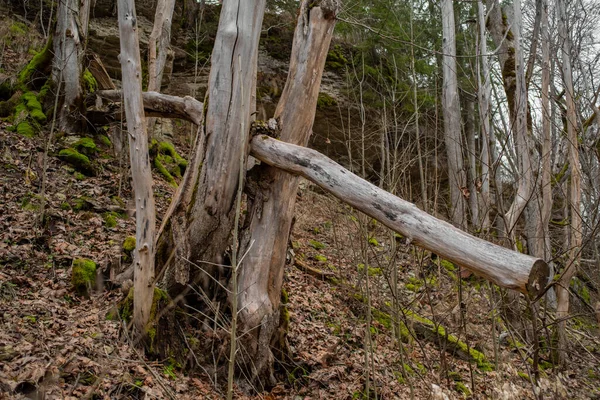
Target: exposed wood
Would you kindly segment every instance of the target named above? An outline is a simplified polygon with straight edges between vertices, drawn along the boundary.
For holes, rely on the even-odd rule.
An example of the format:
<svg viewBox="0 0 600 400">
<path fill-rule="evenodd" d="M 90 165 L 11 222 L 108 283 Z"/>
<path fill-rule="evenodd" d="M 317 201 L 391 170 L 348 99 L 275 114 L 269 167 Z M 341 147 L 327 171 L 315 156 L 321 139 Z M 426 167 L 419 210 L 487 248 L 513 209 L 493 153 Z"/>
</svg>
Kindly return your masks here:
<svg viewBox="0 0 600 400">
<path fill-rule="evenodd" d="M 105 68 L 100 58 L 96 53 L 92 53 L 88 61 L 88 69 L 93 76 L 96 80 L 98 84 L 98 90 L 115 90 L 116 87 Z"/>
<path fill-rule="evenodd" d="M 482 0 L 478 0 L 478 21 L 479 27 L 477 47 L 479 56 L 477 61 L 478 71 L 478 94 L 479 116 L 481 123 L 480 131 L 481 135 L 480 143 L 481 149 L 481 180 L 482 220 L 481 225 L 482 231 L 487 232 L 490 227 L 490 211 L 491 207 L 490 184 L 490 164 L 491 160 L 490 153 L 490 117 L 491 111 L 490 107 L 491 91 L 491 84 L 488 61 L 487 40 L 485 32 L 485 12 Z"/>
<path fill-rule="evenodd" d="M 557 297 L 557 311 L 556 316 L 559 321 L 558 326 L 559 348 L 559 357 L 561 364 L 565 364 L 567 356 L 566 318 L 569 312 L 570 296 L 569 289 L 571 280 L 578 270 L 582 241 L 581 190 L 581 173 L 579 157 L 579 147 L 577 115 L 571 63 L 571 46 L 568 25 L 567 2 L 563 0 L 557 0 L 556 4 L 558 15 L 559 36 L 562 43 L 561 53 L 562 71 L 567 111 L 566 125 L 568 141 L 570 174 L 569 201 L 570 224 L 569 229 L 569 262 L 562 273 L 558 287 L 556 291 Z"/>
<path fill-rule="evenodd" d="M 251 347 L 257 348 L 251 367 L 253 374 L 269 375 L 273 382 L 270 342 L 280 324 L 279 313 L 283 275 L 290 229 L 293 217 L 298 183 L 298 178 L 278 169 L 265 165 L 254 168 L 249 179 L 256 183 L 256 192 L 249 196 L 249 205 L 239 254 L 247 253 L 239 271 L 238 288 L 240 292 L 239 303 L 241 328 L 247 332 L 243 337 L 252 343 Z M 274 115 L 280 126 L 279 138 L 283 141 L 306 146 L 312 132 L 321 80 L 334 28 L 338 5 L 337 1 L 314 1 L 302 0 L 294 36 L 287 81 Z"/>
<path fill-rule="evenodd" d="M 442 50 L 443 54 L 443 73 L 442 104 L 444 120 L 444 134 L 447 158 L 450 193 L 450 208 L 449 213 L 451 221 L 458 227 L 466 226 L 465 213 L 465 202 L 463 196 L 463 188 L 466 188 L 466 175 L 463 166 L 461 131 L 461 121 L 456 62 L 456 42 L 453 0 L 441 0 L 442 14 L 443 44 Z"/>
<path fill-rule="evenodd" d="M 118 14 L 120 41 L 120 57 L 125 111 L 129 136 L 129 142 L 132 177 L 136 208 L 136 248 L 134 252 L 134 307 L 133 320 L 137 335 L 144 336 L 153 303 L 154 288 L 155 208 L 152 185 L 152 179 L 142 95 L 142 74 L 138 35 L 135 13 L 135 5 L 133 0 L 118 0 Z"/>
<path fill-rule="evenodd" d="M 548 280 L 548 266 L 543 260 L 508 249 L 475 237 L 459 229 L 420 210 L 416 206 L 381 189 L 362 179 L 328 158 L 314 150 L 282 142 L 263 135 L 258 135 L 251 140 L 252 155 L 268 164 L 307 178 L 335 196 L 408 238 L 412 243 L 434 252 L 442 257 L 462 266 L 502 287 L 518 290 L 536 297 L 545 287 Z"/>
<path fill-rule="evenodd" d="M 87 22 L 84 26 L 80 17 L 87 18 L 90 0 L 65 0 L 58 3 L 56 21 L 56 28 L 53 43 L 54 55 L 52 71 L 52 78 L 57 86 L 61 75 L 64 91 L 61 95 L 57 110 L 58 114 L 58 129 L 66 131 L 78 131 L 77 120 L 80 115 L 76 112 L 82 105 L 82 92 L 81 81 L 85 39 L 87 32 Z"/>
<path fill-rule="evenodd" d="M 268 164 L 295 174 L 306 177 L 345 202 L 383 223 L 391 229 L 408 237 L 412 242 L 464 267 L 502 287 L 518 290 L 535 296 L 545 287 L 548 279 L 548 266 L 543 260 L 513 251 L 472 236 L 420 210 L 416 206 L 385 191 L 356 176 L 336 163 L 316 151 L 270 138 L 264 135 L 255 137 L 251 142 L 251 154 Z"/>
<path fill-rule="evenodd" d="M 154 23 L 152 31 L 149 37 L 148 50 L 148 91 L 161 92 L 163 76 L 167 62 L 168 53 L 173 53 L 170 48 L 171 36 L 171 26 L 175 0 L 163 0 L 157 2 L 156 6 Z M 147 122 L 149 136 L 155 137 L 155 118 L 150 118 Z"/>
<path fill-rule="evenodd" d="M 187 120 L 192 122 L 199 126 L 202 126 L 203 116 L 203 103 L 189 96 L 181 97 L 167 95 L 155 92 L 142 92 L 143 104 L 146 117 L 153 116 L 167 118 L 174 118 Z M 116 103 L 121 101 L 122 91 L 118 90 L 103 90 L 93 93 L 102 98 Z"/>
</svg>

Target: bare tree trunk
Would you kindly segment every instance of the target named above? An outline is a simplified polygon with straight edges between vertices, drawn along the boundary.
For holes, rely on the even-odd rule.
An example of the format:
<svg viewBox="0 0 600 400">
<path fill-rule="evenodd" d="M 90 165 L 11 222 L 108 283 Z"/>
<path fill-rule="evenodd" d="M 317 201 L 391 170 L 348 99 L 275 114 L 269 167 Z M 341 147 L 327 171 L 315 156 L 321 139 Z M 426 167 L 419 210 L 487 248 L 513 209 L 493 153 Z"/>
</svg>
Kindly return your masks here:
<svg viewBox="0 0 600 400">
<path fill-rule="evenodd" d="M 283 274 L 290 230 L 294 209 L 298 183 L 297 177 L 273 167 L 264 165 L 255 167 L 249 178 L 250 191 L 248 212 L 240 254 L 247 253 L 241 266 L 238 280 L 240 319 L 241 329 L 246 332 L 244 339 L 251 360 L 245 360 L 255 376 L 267 374 L 271 383 L 275 383 L 272 375 L 273 357 L 270 347 L 272 341 L 283 340 L 276 332 L 280 325 L 279 311 Z M 302 0 L 293 42 L 288 78 L 274 116 L 281 130 L 279 140 L 306 147 L 312 131 L 321 79 L 334 27 L 338 5 L 336 1 L 315 1 Z M 273 343 L 275 348 L 281 347 L 282 343 Z"/>
<path fill-rule="evenodd" d="M 482 0 L 478 0 L 478 21 L 479 25 L 478 46 L 479 55 L 478 62 L 479 69 L 478 74 L 478 97 L 479 115 L 481 123 L 480 135 L 481 151 L 481 188 L 482 208 L 481 227 L 484 232 L 490 229 L 490 210 L 491 206 L 490 187 L 490 110 L 491 88 L 488 60 L 487 45 L 487 39 L 485 33 L 485 12 Z"/>
<path fill-rule="evenodd" d="M 81 82 L 85 40 L 89 18 L 90 0 L 60 0 L 57 9 L 57 20 L 53 43 L 54 49 L 54 58 L 52 72 L 52 80 L 57 84 L 62 71 L 64 87 L 64 93 L 61 97 L 58 107 L 58 129 L 65 131 L 78 131 L 76 124 L 82 111 L 82 91 Z"/>
<path fill-rule="evenodd" d="M 529 113 L 521 31 L 522 30 L 521 1 L 514 1 L 513 21 L 510 21 L 506 13 L 501 7 L 498 0 L 487 0 L 489 17 L 487 26 L 495 42 L 499 48 L 498 54 L 502 71 L 503 83 L 508 102 L 511 123 L 514 134 L 515 149 L 518 173 L 517 180 L 517 191 L 513 201 L 504 216 L 506 233 L 516 242 L 515 226 L 521 215 L 526 212 L 525 222 L 530 254 L 540 255 L 543 250 L 543 232 L 541 223 L 534 168 L 535 164 L 532 158 L 535 151 L 530 132 L 530 123 L 531 117 Z"/>
<path fill-rule="evenodd" d="M 559 359 L 562 364 L 566 362 L 567 348 L 566 323 L 563 319 L 568 316 L 569 308 L 569 286 L 572 278 L 578 270 L 582 240 L 582 221 L 580 208 L 581 198 L 581 174 L 579 161 L 578 138 L 578 131 L 574 95 L 574 89 L 572 77 L 571 56 L 571 47 L 569 35 L 566 6 L 564 0 L 557 0 L 556 4 L 559 17 L 559 36 L 562 41 L 562 50 L 561 54 L 563 79 L 567 111 L 567 132 L 569 151 L 570 179 L 569 194 L 569 205 L 571 221 L 569 232 L 569 261 L 562 274 L 557 291 L 557 310 L 559 345 Z"/>
<path fill-rule="evenodd" d="M 551 116 L 549 90 L 550 88 L 550 39 L 548 23 L 548 7 L 547 0 L 542 0 L 541 25 L 542 47 L 542 85 L 541 89 L 542 125 L 542 173 L 541 180 L 542 196 L 541 217 L 544 234 L 545 244 L 544 259 L 550 259 L 552 255 L 551 252 L 549 225 L 552 209 L 552 197 L 551 176 L 552 172 L 551 157 L 552 152 L 551 129 Z"/>
<path fill-rule="evenodd" d="M 467 99 L 466 104 L 465 127 L 465 133 L 467 138 L 468 154 L 468 188 L 469 190 L 468 201 L 471 217 L 471 224 L 476 231 L 480 230 L 481 226 L 480 214 L 477 184 L 478 177 L 477 170 L 477 156 L 474 121 L 475 117 L 474 101 Z"/>
<path fill-rule="evenodd" d="M 239 154 L 240 148 L 246 148 L 248 142 L 241 140 L 239 133 L 242 120 L 245 126 L 250 126 L 251 94 L 256 71 L 258 44 L 265 4 L 264 0 L 253 2 L 231 0 L 223 4 L 213 52 L 204 127 L 197 141 L 195 151 L 182 184 L 161 227 L 157 244 L 157 262 L 165 268 L 161 285 L 171 293 L 178 293 L 190 282 L 201 281 L 203 289 L 209 296 L 215 292 L 214 282 L 209 276 L 217 278 L 224 273 L 220 268 L 202 263 L 206 262 L 220 264 L 225 262 L 223 257 L 229 245 L 235 212 L 234 201 L 238 184 L 239 160 L 230 154 Z M 190 275 L 190 261 L 202 265 L 204 272 L 196 270 Z"/>
<path fill-rule="evenodd" d="M 118 0 L 118 11 L 120 42 L 120 57 L 122 73 L 122 84 L 124 96 L 124 104 L 128 130 L 131 166 L 136 207 L 136 248 L 134 254 L 135 265 L 134 276 L 134 309 L 133 320 L 138 334 L 141 338 L 146 334 L 145 330 L 149 319 L 153 301 L 154 289 L 154 270 L 155 208 L 152 185 L 152 179 L 142 95 L 141 64 L 134 0 Z"/>
<path fill-rule="evenodd" d="M 466 180 L 463 162 L 461 139 L 461 125 L 456 64 L 456 44 L 453 0 L 442 0 L 443 55 L 443 71 L 444 81 L 443 85 L 442 106 L 444 114 L 444 132 L 448 165 L 448 172 L 450 192 L 450 210 L 449 214 L 451 221 L 457 226 L 462 228 L 465 224 L 465 206 L 462 191 L 466 186 Z"/>
<path fill-rule="evenodd" d="M 175 0 L 162 0 L 157 3 L 153 28 L 149 38 L 148 51 L 148 91 L 161 92 L 161 87 L 163 75 L 167 61 L 167 56 L 170 51 L 171 31 L 171 26 Z M 148 131 L 151 136 L 154 136 L 155 119 L 151 117 L 148 121 Z"/>
<path fill-rule="evenodd" d="M 541 169 L 542 173 L 540 186 L 542 191 L 540 218 L 543 230 L 544 246 L 543 258 L 549 261 L 552 257 L 552 246 L 551 246 L 549 225 L 551 217 L 553 204 L 551 176 L 552 176 L 552 138 L 551 129 L 552 121 L 551 117 L 550 98 L 550 40 L 548 14 L 548 4 L 547 0 L 542 0 L 541 15 L 542 61 L 541 103 L 542 111 L 542 148 Z M 556 308 L 556 293 L 554 288 L 550 288 L 547 294 L 547 303 L 551 308 Z M 550 264 L 550 276 L 554 276 L 554 269 L 552 261 Z"/>
</svg>

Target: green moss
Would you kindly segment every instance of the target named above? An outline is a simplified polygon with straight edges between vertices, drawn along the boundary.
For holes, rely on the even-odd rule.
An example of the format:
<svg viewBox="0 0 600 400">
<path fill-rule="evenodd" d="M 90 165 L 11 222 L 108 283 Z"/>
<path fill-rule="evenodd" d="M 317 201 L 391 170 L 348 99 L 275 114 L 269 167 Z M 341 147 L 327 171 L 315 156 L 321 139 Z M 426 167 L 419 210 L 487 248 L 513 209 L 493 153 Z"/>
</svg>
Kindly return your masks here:
<svg viewBox="0 0 600 400">
<path fill-rule="evenodd" d="M 91 156 L 95 154 L 98 150 L 96 145 L 92 138 L 84 137 L 79 140 L 73 144 L 73 148 L 77 150 L 79 152 L 87 156 Z"/>
<path fill-rule="evenodd" d="M 25 105 L 28 111 L 29 116 L 34 119 L 37 123 L 41 124 L 45 124 L 47 120 L 46 116 L 43 111 L 41 103 L 40 103 L 36 94 L 32 92 L 27 92 L 21 96 L 21 100 Z"/>
<path fill-rule="evenodd" d="M 379 246 L 379 244 L 376 238 L 374 237 L 370 237 L 368 241 L 370 245 L 375 246 Z"/>
<path fill-rule="evenodd" d="M 122 300 L 119 306 L 119 314 L 122 320 L 126 322 L 130 321 L 133 315 L 134 288 L 132 287 L 129 291 L 125 299 Z"/>
<path fill-rule="evenodd" d="M 156 337 L 158 325 L 159 314 L 160 310 L 168 304 L 169 300 L 168 294 L 164 291 L 156 287 L 154 289 L 153 299 L 148 322 L 146 326 L 146 334 L 148 341 L 148 349 L 151 354 L 156 352 Z M 133 287 L 131 292 L 133 294 Z"/>
<path fill-rule="evenodd" d="M 86 178 L 87 177 L 83 174 L 77 171 L 76 170 L 73 174 L 76 180 L 81 181 L 85 180 Z"/>
<path fill-rule="evenodd" d="M 134 236 L 128 236 L 124 241 L 122 247 L 124 252 L 129 253 L 131 253 L 134 249 L 135 251 L 136 243 L 136 237 Z"/>
<path fill-rule="evenodd" d="M 85 69 L 82 75 L 82 80 L 85 88 L 88 93 L 92 93 L 96 91 L 98 87 L 98 84 L 96 80 L 92 74 L 88 69 Z"/>
<path fill-rule="evenodd" d="M 154 164 L 158 171 L 172 186 L 177 187 L 177 183 L 174 178 L 165 165 L 165 163 L 169 163 L 169 160 L 173 159 L 169 156 L 167 156 L 160 154 L 155 157 Z"/>
<path fill-rule="evenodd" d="M 30 123 L 26 121 L 21 121 L 16 127 L 16 132 L 21 135 L 31 138 L 35 136 L 36 132 Z"/>
<path fill-rule="evenodd" d="M 9 28 L 9 32 L 14 35 L 25 35 L 27 32 L 27 27 L 24 23 L 16 21 L 14 22 L 13 22 Z"/>
<path fill-rule="evenodd" d="M 185 168 L 187 167 L 188 163 L 184 158 L 179 155 L 172 144 L 166 141 L 158 143 L 158 151 L 159 153 L 171 156 L 182 170 L 182 172 L 185 172 Z"/>
<path fill-rule="evenodd" d="M 460 393 L 468 397 L 471 395 L 471 391 L 470 390 L 464 383 L 460 382 L 456 382 L 455 385 L 455 390 Z"/>
<path fill-rule="evenodd" d="M 89 290 L 95 285 L 96 275 L 96 264 L 92 260 L 83 258 L 73 260 L 71 283 L 76 292 L 81 295 L 89 295 Z"/>
<path fill-rule="evenodd" d="M 372 277 L 375 276 L 380 276 L 382 275 L 382 271 L 381 268 L 377 268 L 368 266 L 368 275 Z M 360 263 L 359 265 L 358 263 L 358 271 L 360 272 L 364 272 L 364 268 L 365 268 L 364 264 Z"/>
<path fill-rule="evenodd" d="M 519 377 L 520 377 L 524 380 L 528 382 L 530 382 L 530 378 L 529 375 L 521 371 L 518 371 L 517 373 Z"/>
<path fill-rule="evenodd" d="M 326 262 L 327 261 L 327 257 L 320 254 L 316 254 L 318 255 L 315 255 L 315 259 L 318 261 L 322 262 Z"/>
<path fill-rule="evenodd" d="M 339 45 L 335 45 L 328 53 L 326 61 L 326 68 L 336 70 L 341 70 L 345 68 L 349 63 L 343 52 L 343 48 Z"/>
<path fill-rule="evenodd" d="M 50 92 L 54 85 L 52 79 L 47 79 L 45 83 L 40 90 L 38 94 L 38 100 L 42 105 L 46 99 L 50 93 Z"/>
<path fill-rule="evenodd" d="M 455 266 L 452 262 L 442 259 L 440 259 L 440 264 L 445 270 L 450 272 L 454 272 L 456 271 L 456 267 Z"/>
<path fill-rule="evenodd" d="M 314 240 L 310 240 L 309 243 L 310 246 L 317 250 L 320 250 L 325 248 L 326 246 L 322 243 L 318 241 Z"/>
<path fill-rule="evenodd" d="M 42 71 L 49 65 L 53 58 L 52 45 L 52 34 L 50 37 L 44 48 L 39 53 L 35 54 L 31 61 L 28 64 L 19 74 L 18 79 L 18 85 L 19 89 L 26 91 L 28 87 L 30 87 L 32 83 L 34 75 L 38 72 Z"/>
<path fill-rule="evenodd" d="M 320 109 L 324 109 L 333 106 L 337 104 L 337 101 L 332 97 L 326 93 L 322 92 L 320 92 L 318 96 L 317 103 L 317 108 Z"/>
<path fill-rule="evenodd" d="M 111 228 L 113 228 L 117 226 L 117 222 L 116 213 L 112 212 L 106 212 L 108 213 L 104 213 L 103 217 L 106 227 Z"/>
<path fill-rule="evenodd" d="M 61 203 L 60 208 L 63 210 L 70 210 L 71 208 L 70 204 L 66 201 Z"/>
<path fill-rule="evenodd" d="M 89 158 L 85 155 L 80 153 L 76 150 L 72 148 L 68 148 L 60 151 L 58 157 L 72 165 L 76 168 L 80 170 L 89 172 L 92 168 L 91 167 L 91 162 Z"/>
<path fill-rule="evenodd" d="M 420 287 L 414 284 L 408 283 L 406 285 L 405 283 L 405 288 L 410 291 L 415 292 L 417 292 L 418 291 Z"/>
<path fill-rule="evenodd" d="M 104 135 L 101 135 L 97 138 L 99 138 L 101 144 L 107 147 L 111 147 L 112 145 L 112 143 L 108 136 Z"/>
</svg>

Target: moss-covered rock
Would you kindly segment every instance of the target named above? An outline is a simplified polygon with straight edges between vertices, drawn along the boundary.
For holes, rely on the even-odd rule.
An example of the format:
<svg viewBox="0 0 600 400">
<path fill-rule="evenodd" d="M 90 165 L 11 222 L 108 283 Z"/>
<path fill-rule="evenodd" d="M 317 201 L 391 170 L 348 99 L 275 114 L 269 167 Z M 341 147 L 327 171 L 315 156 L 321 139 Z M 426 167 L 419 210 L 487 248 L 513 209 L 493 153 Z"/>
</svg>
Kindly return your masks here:
<svg viewBox="0 0 600 400">
<path fill-rule="evenodd" d="M 86 137 L 79 139 L 78 141 L 73 144 L 73 148 L 77 150 L 79 152 L 87 156 L 92 156 L 97 153 L 98 150 L 96 145 L 93 139 Z"/>
<path fill-rule="evenodd" d="M 164 176 L 167 181 L 174 186 L 177 186 L 177 182 L 175 178 L 181 178 L 185 172 L 188 164 L 187 160 L 180 156 L 172 144 L 166 141 L 160 142 L 153 140 L 151 144 L 150 152 L 154 158 L 154 164 L 159 173 Z"/>
<path fill-rule="evenodd" d="M 90 259 L 80 258 L 74 260 L 72 266 L 72 273 L 71 282 L 73 287 L 78 294 L 88 296 L 91 288 L 95 286 L 96 278 L 96 263 Z"/>
<path fill-rule="evenodd" d="M 123 242 L 123 243 L 122 247 L 124 252 L 127 253 L 131 254 L 135 248 L 136 246 L 136 237 L 134 236 L 128 236 Z"/>
<path fill-rule="evenodd" d="M 36 132 L 32 125 L 29 122 L 25 121 L 21 121 L 16 127 L 16 132 L 19 134 L 30 138 L 35 136 Z"/>
<path fill-rule="evenodd" d="M 80 153 L 73 148 L 69 148 L 59 151 L 59 158 L 67 162 L 77 169 L 81 171 L 89 173 L 92 172 L 92 167 L 90 159 L 85 155 Z"/>
</svg>

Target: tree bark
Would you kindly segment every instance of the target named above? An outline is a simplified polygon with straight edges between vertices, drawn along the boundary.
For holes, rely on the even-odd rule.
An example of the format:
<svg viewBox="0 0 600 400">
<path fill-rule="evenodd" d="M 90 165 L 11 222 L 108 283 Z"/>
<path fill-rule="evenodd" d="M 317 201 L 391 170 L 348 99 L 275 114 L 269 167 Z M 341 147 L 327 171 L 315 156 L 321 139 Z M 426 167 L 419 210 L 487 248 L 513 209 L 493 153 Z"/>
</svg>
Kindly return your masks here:
<svg viewBox="0 0 600 400">
<path fill-rule="evenodd" d="M 566 6 L 565 0 L 557 0 L 556 4 L 559 18 L 559 36 L 562 41 L 562 49 L 561 54 L 563 79 L 567 111 L 567 122 L 566 120 L 569 154 L 570 175 L 569 198 L 569 206 L 571 221 L 569 232 L 569 262 L 562 273 L 557 291 L 557 311 L 556 316 L 559 321 L 558 326 L 559 348 L 559 359 L 562 365 L 566 362 L 567 351 L 566 320 L 569 310 L 569 285 L 578 268 L 582 243 L 582 221 L 580 208 L 581 198 L 581 173 L 579 160 L 578 137 L 577 133 L 578 129 L 573 86 L 571 60 L 571 47 L 569 35 Z"/>
<path fill-rule="evenodd" d="M 489 230 L 490 226 L 490 210 L 491 206 L 490 185 L 490 112 L 491 84 L 489 70 L 487 46 L 487 38 L 485 32 L 485 11 L 482 1 L 478 0 L 478 21 L 479 25 L 478 44 L 478 49 L 480 57 L 478 59 L 478 96 L 479 116 L 481 123 L 481 135 L 480 139 L 481 153 L 481 188 L 482 208 L 481 227 L 484 232 Z"/>
<path fill-rule="evenodd" d="M 161 284 L 172 296 L 180 295 L 189 283 L 199 283 L 210 300 L 219 293 L 215 281 L 225 280 L 228 270 L 213 264 L 227 264 L 226 252 L 230 242 L 235 212 L 235 199 L 238 185 L 239 161 L 237 155 L 243 150 L 247 152 L 248 140 L 243 140 L 239 131 L 242 122 L 250 127 L 252 90 L 256 72 L 258 44 L 265 4 L 264 0 L 252 1 L 232 0 L 223 3 L 211 63 L 205 119 L 183 180 L 163 221 L 157 242 L 156 263 L 164 267 Z M 190 261 L 201 266 L 190 273 Z"/>
<path fill-rule="evenodd" d="M 450 218 L 457 227 L 463 227 L 466 223 L 465 218 L 465 204 L 463 196 L 463 188 L 466 188 L 466 178 L 463 163 L 461 132 L 461 124 L 459 104 L 458 85 L 456 63 L 456 44 L 453 0 L 442 0 L 443 58 L 443 74 L 444 78 L 442 98 L 442 105 L 444 116 L 444 133 L 448 165 L 448 173 L 450 192 Z"/>
<path fill-rule="evenodd" d="M 81 82 L 85 40 L 89 18 L 90 0 L 60 0 L 58 6 L 56 20 L 56 28 L 53 41 L 54 51 L 54 56 L 52 72 L 52 78 L 57 87 L 61 75 L 64 86 L 64 95 L 61 95 L 58 107 L 58 129 L 65 131 L 76 131 L 80 130 L 77 124 L 83 104 Z"/>
<path fill-rule="evenodd" d="M 535 150 L 531 136 L 531 118 L 528 106 L 527 92 L 521 32 L 522 27 L 521 4 L 518 0 L 514 2 L 513 20 L 511 22 L 506 13 L 501 7 L 498 0 L 487 0 L 489 16 L 487 26 L 497 46 L 502 73 L 504 87 L 508 102 L 510 119 L 514 137 L 516 160 L 518 174 L 517 179 L 517 190 L 514 199 L 504 216 L 504 223 L 507 235 L 512 238 L 513 244 L 517 242 L 515 227 L 520 216 L 525 212 L 525 220 L 529 253 L 538 256 L 543 255 L 543 231 L 540 217 L 539 206 L 538 185 L 536 184 L 533 158 Z"/>
<path fill-rule="evenodd" d="M 138 334 L 141 338 L 146 334 L 145 329 L 149 319 L 153 302 L 154 290 L 154 270 L 155 208 L 152 185 L 152 179 L 142 95 L 142 77 L 140 53 L 135 11 L 135 5 L 133 0 L 118 0 L 118 9 L 119 30 L 120 38 L 120 57 L 125 111 L 129 136 L 130 157 L 136 208 L 136 248 L 134 254 L 135 265 L 134 276 L 134 309 L 133 320 Z"/>
<path fill-rule="evenodd" d="M 172 16 L 174 10 L 175 0 L 162 0 L 157 3 L 154 22 L 153 29 L 149 37 L 148 50 L 148 91 L 161 92 L 162 80 L 167 61 L 167 56 L 170 49 Z M 151 117 L 148 121 L 148 130 L 150 135 L 154 136 L 155 119 Z"/>
<path fill-rule="evenodd" d="M 502 287 L 517 290 L 535 297 L 546 287 L 548 276 L 548 266 L 543 260 L 499 246 L 473 236 L 420 210 L 414 205 L 387 192 L 359 177 L 314 150 L 282 142 L 264 135 L 257 135 L 251 141 L 251 154 L 261 161 L 294 174 L 305 177 L 340 199 L 406 237 L 414 244 L 420 246 L 464 267 Z"/>
<path fill-rule="evenodd" d="M 280 324 L 279 311 L 284 267 L 298 184 L 298 178 L 276 168 L 264 165 L 254 168 L 249 178 L 250 192 L 248 209 L 239 256 L 246 254 L 239 270 L 238 282 L 240 318 L 240 328 L 245 332 L 243 336 L 249 359 L 244 360 L 254 376 L 266 376 L 271 383 L 276 383 L 272 374 L 273 356 L 270 347 L 272 340 L 278 340 L 276 333 Z M 280 140 L 302 146 L 306 146 L 312 132 L 321 80 L 330 42 L 333 32 L 338 5 L 337 1 L 314 1 L 302 0 L 293 41 L 288 77 L 274 116 L 280 128 Z M 273 343 L 275 349 L 280 344 Z"/>
</svg>

